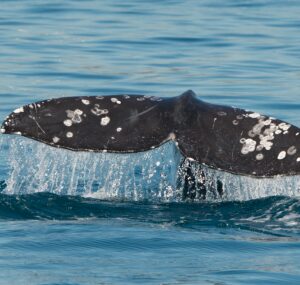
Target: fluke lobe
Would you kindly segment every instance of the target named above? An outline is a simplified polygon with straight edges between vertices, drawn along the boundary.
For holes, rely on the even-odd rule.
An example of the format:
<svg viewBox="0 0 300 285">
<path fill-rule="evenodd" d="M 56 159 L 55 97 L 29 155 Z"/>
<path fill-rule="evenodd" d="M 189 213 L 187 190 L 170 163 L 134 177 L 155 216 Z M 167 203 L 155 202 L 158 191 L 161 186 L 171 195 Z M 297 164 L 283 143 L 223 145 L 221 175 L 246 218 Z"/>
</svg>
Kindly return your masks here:
<svg viewBox="0 0 300 285">
<path fill-rule="evenodd" d="M 300 129 L 292 125 L 274 118 L 236 108 L 206 103 L 198 99 L 193 91 L 188 91 L 177 97 L 165 98 L 151 96 L 133 95 L 70 97 L 42 101 L 30 104 L 17 109 L 9 115 L 2 125 L 1 132 L 7 134 L 19 134 L 53 146 L 78 151 L 109 152 L 139 152 L 155 148 L 170 140 L 174 141 L 184 156 L 215 169 L 223 170 L 231 173 L 259 177 L 270 177 L 278 175 L 294 175 L 300 173 Z"/>
</svg>

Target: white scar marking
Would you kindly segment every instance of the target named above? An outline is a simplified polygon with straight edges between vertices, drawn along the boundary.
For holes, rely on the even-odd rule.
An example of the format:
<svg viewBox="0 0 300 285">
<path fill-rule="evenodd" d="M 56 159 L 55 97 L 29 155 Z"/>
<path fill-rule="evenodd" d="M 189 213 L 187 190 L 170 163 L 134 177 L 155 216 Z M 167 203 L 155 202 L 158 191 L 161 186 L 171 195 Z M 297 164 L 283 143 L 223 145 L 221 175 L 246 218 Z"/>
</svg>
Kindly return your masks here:
<svg viewBox="0 0 300 285">
<path fill-rule="evenodd" d="M 172 132 L 171 134 L 170 132 L 168 139 L 171 140 L 175 140 L 176 139 L 176 135 Z"/>
<path fill-rule="evenodd" d="M 243 148 L 242 146 L 241 153 L 244 154 L 249 154 L 247 153 L 251 152 L 255 151 L 256 143 L 257 142 L 251 139 L 245 139 L 243 143 Z"/>
<path fill-rule="evenodd" d="M 90 101 L 85 99 L 83 99 L 81 100 L 83 104 L 88 105 L 90 104 Z"/>
<path fill-rule="evenodd" d="M 247 115 L 252 118 L 256 118 L 260 117 L 260 114 L 258 113 L 252 113 Z"/>
<path fill-rule="evenodd" d="M 263 124 L 266 126 L 270 125 L 272 121 L 270 120 L 272 119 L 267 119 L 269 120 L 263 121 Z"/>
<path fill-rule="evenodd" d="M 219 116 L 226 116 L 228 114 L 226 112 L 220 111 L 217 113 Z"/>
<path fill-rule="evenodd" d="M 217 119 L 215 116 L 212 127 L 212 129 L 214 129 L 215 123 Z"/>
<path fill-rule="evenodd" d="M 66 135 L 67 138 L 72 138 L 73 137 L 73 133 L 71 132 L 67 132 Z"/>
<path fill-rule="evenodd" d="M 285 123 L 281 123 L 277 126 L 284 131 L 286 131 L 292 126 L 290 125 Z"/>
<path fill-rule="evenodd" d="M 294 155 L 297 151 L 296 147 L 294 146 L 290 146 L 292 147 L 288 148 L 287 153 L 289 155 Z"/>
<path fill-rule="evenodd" d="M 133 115 L 127 118 L 129 119 L 126 120 L 130 120 L 130 119 L 138 117 L 143 115 L 149 112 L 158 106 L 156 105 L 154 106 L 149 108 L 144 111 Z"/>
<path fill-rule="evenodd" d="M 121 101 L 116 98 L 111 98 L 111 102 L 119 104 L 121 104 Z"/>
<path fill-rule="evenodd" d="M 35 117 L 30 115 L 29 116 L 30 119 L 31 117 L 32 121 L 33 119 L 39 129 L 45 134 L 47 133 L 45 132 L 37 121 Z"/>
<path fill-rule="evenodd" d="M 22 107 L 18 108 L 17 109 L 12 112 L 14 113 L 19 113 L 24 112 L 24 108 Z"/>
<path fill-rule="evenodd" d="M 121 126 L 120 128 L 119 126 L 116 130 L 117 132 L 121 132 L 122 130 Z"/>
<path fill-rule="evenodd" d="M 262 151 L 264 147 L 263 145 L 258 145 L 256 148 L 257 151 Z"/>
<path fill-rule="evenodd" d="M 82 119 L 81 116 L 83 113 L 83 111 L 79 109 L 75 109 L 74 111 L 70 110 L 66 110 L 67 116 L 73 123 L 79 123 L 77 124 L 81 123 Z"/>
<path fill-rule="evenodd" d="M 102 118 L 101 117 L 101 122 L 100 122 L 102 126 L 105 126 L 109 124 L 110 120 L 111 119 L 107 116 Z"/>
<path fill-rule="evenodd" d="M 262 160 L 264 157 L 262 153 L 258 153 L 256 156 L 256 160 Z"/>
<path fill-rule="evenodd" d="M 296 135 L 297 137 L 299 134 L 299 132 L 297 132 Z"/>
<path fill-rule="evenodd" d="M 299 162 L 300 162 L 300 157 L 298 157 L 296 161 Z"/>
<path fill-rule="evenodd" d="M 281 160 L 285 158 L 286 156 L 286 152 L 285 151 L 281 151 L 278 155 L 277 159 L 278 157 L 278 160 Z"/>
<path fill-rule="evenodd" d="M 68 127 L 72 126 L 72 120 L 68 119 L 63 122 L 65 126 L 66 125 Z"/>
<path fill-rule="evenodd" d="M 58 143 L 60 139 L 59 138 L 55 136 L 55 137 L 52 138 L 52 139 L 54 143 Z"/>
<path fill-rule="evenodd" d="M 107 109 L 100 109 L 100 105 L 99 104 L 95 104 L 93 109 L 91 109 L 91 111 L 94 115 L 99 116 L 104 114 L 108 114 L 109 113 Z"/>
</svg>

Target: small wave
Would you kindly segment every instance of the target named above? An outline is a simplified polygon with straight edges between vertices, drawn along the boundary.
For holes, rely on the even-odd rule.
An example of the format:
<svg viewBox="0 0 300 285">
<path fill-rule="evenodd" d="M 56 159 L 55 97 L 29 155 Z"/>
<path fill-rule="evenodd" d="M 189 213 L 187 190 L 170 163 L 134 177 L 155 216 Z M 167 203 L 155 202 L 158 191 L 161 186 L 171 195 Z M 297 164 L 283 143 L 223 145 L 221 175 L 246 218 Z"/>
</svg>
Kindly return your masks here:
<svg viewBox="0 0 300 285">
<path fill-rule="evenodd" d="M 105 201 L 97 199 L 85 198 L 78 196 L 63 196 L 47 193 L 38 193 L 30 195 L 10 195 L 0 194 L 0 220 L 26 220 L 30 219 L 39 220 L 57 220 L 100 219 L 125 219 L 148 223 L 160 224 L 186 228 L 194 230 L 201 230 L 208 227 L 233 228 L 237 228 L 269 234 L 276 236 L 298 237 L 300 234 L 300 200 L 287 197 L 273 197 L 241 202 L 223 202 L 211 203 L 207 202 L 199 203 L 158 203 L 118 201 Z"/>
</svg>

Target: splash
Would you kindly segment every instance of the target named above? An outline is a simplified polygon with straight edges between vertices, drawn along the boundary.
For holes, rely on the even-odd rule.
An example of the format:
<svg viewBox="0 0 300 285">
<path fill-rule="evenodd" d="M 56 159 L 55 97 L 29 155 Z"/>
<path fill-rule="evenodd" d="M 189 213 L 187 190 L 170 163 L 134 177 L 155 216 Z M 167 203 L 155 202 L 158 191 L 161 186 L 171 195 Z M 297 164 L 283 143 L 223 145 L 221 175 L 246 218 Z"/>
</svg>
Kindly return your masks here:
<svg viewBox="0 0 300 285">
<path fill-rule="evenodd" d="M 270 178 L 256 178 L 248 176 L 238 175 L 219 170 L 212 169 L 204 165 L 202 165 L 194 162 L 189 165 L 193 176 L 202 179 L 204 173 L 206 190 L 206 200 L 211 201 L 243 201 L 268 197 L 273 196 L 277 196 L 300 197 L 300 179 L 299 175 L 291 176 L 278 176 Z M 222 186 L 219 191 L 218 187 L 219 182 Z"/>
<path fill-rule="evenodd" d="M 10 137 L 5 144 L 0 142 L 2 158 L 6 152 L 8 178 L 5 182 L 7 187 L 1 192 L 7 194 L 31 194 L 41 192 L 47 192 L 59 195 L 67 195 L 87 197 L 110 200 L 115 200 L 164 202 L 199 201 L 241 201 L 273 196 L 300 196 L 300 181 L 299 176 L 287 176 L 271 178 L 256 178 L 231 174 L 223 171 L 211 169 L 204 165 L 184 160 L 174 142 L 169 142 L 156 149 L 140 153 L 124 154 L 77 152 L 62 149 L 52 148 L 46 145 L 18 136 Z M 191 187 L 191 176 L 194 183 Z"/>
<path fill-rule="evenodd" d="M 17 137 L 10 140 L 9 154 L 9 162 L 11 171 L 5 191 L 6 194 L 30 194 L 40 192 L 47 192 L 62 195 L 80 195 L 86 197 L 92 197 L 102 199 L 112 199 L 116 198 L 135 201 L 140 200 L 165 200 L 172 201 L 177 200 L 178 194 L 176 190 L 177 172 L 176 170 L 181 160 L 181 156 L 174 144 L 168 143 L 157 149 L 148 152 L 125 154 L 74 152 L 63 149 L 52 148 L 46 145 L 38 143 L 34 141 Z"/>
</svg>

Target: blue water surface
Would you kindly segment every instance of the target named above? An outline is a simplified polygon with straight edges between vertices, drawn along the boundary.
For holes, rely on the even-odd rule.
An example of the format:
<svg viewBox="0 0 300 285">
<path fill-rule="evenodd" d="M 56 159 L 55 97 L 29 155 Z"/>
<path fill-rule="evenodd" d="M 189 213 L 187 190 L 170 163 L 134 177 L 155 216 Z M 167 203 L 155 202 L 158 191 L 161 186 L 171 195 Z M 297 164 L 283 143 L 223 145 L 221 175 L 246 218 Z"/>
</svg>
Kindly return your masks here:
<svg viewBox="0 0 300 285">
<path fill-rule="evenodd" d="M 15 108 L 34 101 L 64 96 L 103 95 L 123 93 L 168 96 L 176 96 L 189 89 L 194 90 L 202 100 L 249 109 L 279 118 L 300 126 L 300 2 L 296 0 L 255 0 L 206 0 L 114 1 L 2 0 L 0 14 L 0 119 L 2 120 Z M 35 175 L 48 177 L 60 185 L 60 174 L 65 171 L 63 167 L 54 173 L 36 158 L 18 158 L 25 148 L 17 139 L 0 137 L 0 284 L 62 284 L 66 285 L 91 284 L 300 284 L 300 199 L 292 194 L 283 196 L 274 195 L 254 200 L 203 202 L 158 202 L 150 199 L 142 200 L 129 198 L 123 201 L 92 196 L 60 195 L 47 192 L 47 188 L 35 183 L 36 194 L 25 184 Z M 21 190 L 22 194 L 6 194 L 11 184 Z M 21 167 L 36 171 L 24 178 L 21 171 L 15 171 Z M 143 181 L 143 173 L 134 168 L 134 172 Z M 48 153 L 46 145 L 38 154 Z M 72 154 L 72 162 L 76 161 L 77 153 Z"/>
</svg>

